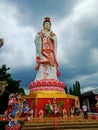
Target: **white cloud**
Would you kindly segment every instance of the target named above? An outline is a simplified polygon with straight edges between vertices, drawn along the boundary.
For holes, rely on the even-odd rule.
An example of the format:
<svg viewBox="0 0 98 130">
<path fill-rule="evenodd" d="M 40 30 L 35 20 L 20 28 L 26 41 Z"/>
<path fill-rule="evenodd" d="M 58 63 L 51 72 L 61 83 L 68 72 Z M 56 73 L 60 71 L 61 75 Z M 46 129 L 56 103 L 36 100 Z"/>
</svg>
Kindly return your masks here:
<svg viewBox="0 0 98 130">
<path fill-rule="evenodd" d="M 55 29 L 59 40 L 59 42 L 58 44 L 60 53 L 58 54 L 59 58 L 59 61 L 63 64 L 68 64 L 72 65 L 73 61 L 74 58 L 74 62 L 77 57 L 77 55 L 82 55 L 82 53 L 84 53 L 85 48 L 91 44 L 91 43 L 86 40 L 88 39 L 83 39 L 82 37 L 82 33 L 85 33 L 85 29 L 87 29 L 97 25 L 98 21 L 98 10 L 97 6 L 98 2 L 97 0 L 83 0 L 75 6 L 72 13 L 70 13 L 70 15 L 64 18 L 59 20 L 54 26 L 54 31 Z M 72 59 L 72 63 L 71 61 Z"/>
<path fill-rule="evenodd" d="M 92 38 L 88 40 L 92 35 L 93 38 L 92 32 L 92 28 L 94 33 L 94 28 L 98 29 L 98 0 L 79 0 L 77 5 L 76 3 L 74 7 L 70 13 L 64 17 L 59 16 L 59 12 L 56 13 L 58 14 L 54 17 L 59 17 L 54 22 L 52 25 L 52 30 L 57 34 L 58 42 L 58 52 L 57 57 L 59 64 L 63 64 L 64 67 L 66 67 L 66 71 L 70 69 L 74 71 L 71 73 L 75 73 L 75 68 L 81 70 L 78 72 L 81 72 L 85 68 L 89 69 L 85 72 L 85 70 L 82 74 L 80 73 L 73 74 L 73 76 L 68 75 L 70 78 L 69 77 L 69 82 L 74 83 L 74 81 L 78 79 L 83 85 L 83 86 L 87 85 L 87 86 L 92 88 L 92 86 L 87 84 L 94 84 L 94 82 L 97 82 L 98 75 L 95 71 L 95 69 L 97 72 L 98 61 L 97 59 L 98 55 L 98 51 L 97 46 L 93 44 Z M 26 67 L 30 67 L 35 64 L 35 51 L 34 38 L 37 32 L 34 30 L 33 25 L 31 28 L 29 25 L 25 24 L 24 23 L 21 27 L 20 21 L 21 20 L 16 18 L 21 18 L 22 12 L 24 11 L 19 12 L 18 3 L 16 8 L 14 1 L 12 6 L 11 1 L 6 3 L 7 2 L 3 1 L 0 4 L 0 37 L 3 37 L 5 42 L 3 47 L 1 48 L 0 49 L 0 65 L 5 64 L 8 66 L 16 68 Z M 96 69 L 93 67 L 91 73 L 85 73 L 89 71 L 90 65 L 92 65 L 96 67 Z M 23 15 L 22 19 L 26 16 L 26 15 L 27 14 Z M 61 7 L 60 8 L 65 11 L 66 10 Z M 36 19 L 37 16 L 32 17 Z M 36 22 L 34 26 L 38 26 L 36 24 Z M 29 9 L 28 11 L 27 15 L 28 13 L 29 15 Z M 68 76 L 67 75 L 65 75 L 66 78 Z M 38 32 L 41 29 L 39 28 Z M 87 35 L 88 35 L 88 39 L 86 36 Z M 90 30 L 91 32 L 90 34 L 89 34 Z M 37 12 L 37 7 L 36 10 Z M 33 8 L 32 11 L 33 13 Z"/>
<path fill-rule="evenodd" d="M 18 17 L 14 17 L 20 14 L 19 13 L 16 7 L 10 4 L 6 9 L 4 4 L 3 2 L 0 6 L 0 15 L 1 19 L 0 21 L 2 38 L 3 36 L 5 41 L 6 51 L 2 53 L 1 52 L 0 60 L 4 63 L 9 64 L 7 65 L 16 67 L 25 66 L 29 66 L 32 64 L 32 60 L 35 59 L 35 46 L 33 40 L 34 40 L 35 32 L 32 28 L 25 26 L 21 26 L 19 25 Z M 96 17 L 98 13 L 96 4 L 97 6 L 97 1 L 95 0 L 88 0 L 84 1 L 80 1 L 80 3 L 75 6 L 72 13 L 70 13 L 70 15 L 58 21 L 53 25 L 53 29 L 57 35 L 58 39 L 58 57 L 59 63 L 72 65 L 71 61 L 74 63 L 72 59 L 76 60 L 77 55 L 83 52 L 82 50 L 85 48 L 83 39 L 81 39 L 80 32 L 79 27 L 80 29 L 79 23 L 81 23 L 85 19 L 90 18 L 88 19 L 93 19 L 93 21 L 97 21 Z M 84 26 L 88 24 L 89 23 L 85 23 L 85 25 L 83 24 Z M 7 54 L 7 58 L 5 58 L 6 56 Z M 79 51 L 80 49 L 81 51 L 81 52 Z"/>
<path fill-rule="evenodd" d="M 97 48 L 93 48 L 91 51 L 91 64 L 95 64 L 98 65 L 98 49 Z"/>
<path fill-rule="evenodd" d="M 90 74 L 86 75 L 78 76 L 78 79 L 81 85 L 81 87 L 82 89 L 81 88 L 82 92 L 94 89 L 97 87 L 98 87 L 97 81 L 98 77 L 98 72 L 97 72 Z M 85 87 L 82 87 L 83 86 Z"/>
<path fill-rule="evenodd" d="M 82 94 L 83 93 L 94 89 L 96 88 L 92 87 L 86 86 L 85 88 L 81 89 Z"/>
<path fill-rule="evenodd" d="M 26 95 L 28 95 L 30 92 L 30 90 L 25 88 L 24 90 Z"/>
<path fill-rule="evenodd" d="M 3 4 L 0 4 L 0 19 L 1 17 L 0 24 L 0 33 L 1 35 L 4 39 L 5 43 L 1 50 L 3 50 L 0 55 L 0 64 L 4 64 L 5 63 L 9 65 L 11 67 L 24 67 L 32 65 L 34 61 L 34 57 L 35 55 L 34 51 L 35 47 L 34 42 L 34 38 L 35 34 L 33 28 L 31 28 L 27 26 L 20 26 L 18 22 L 20 22 L 16 18 L 15 16 L 19 13 L 17 9 L 11 5 L 6 8 L 5 7 L 5 3 L 1 3 Z"/>
</svg>

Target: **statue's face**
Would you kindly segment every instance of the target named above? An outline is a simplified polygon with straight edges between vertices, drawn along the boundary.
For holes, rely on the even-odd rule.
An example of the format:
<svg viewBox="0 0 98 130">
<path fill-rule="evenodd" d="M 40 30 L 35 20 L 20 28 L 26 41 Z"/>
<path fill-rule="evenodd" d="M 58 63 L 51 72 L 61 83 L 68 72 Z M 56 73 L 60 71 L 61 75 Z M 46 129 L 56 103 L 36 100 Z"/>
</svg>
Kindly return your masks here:
<svg viewBox="0 0 98 130">
<path fill-rule="evenodd" d="M 45 22 L 44 25 L 44 29 L 50 30 L 51 29 L 51 25 L 50 22 Z"/>
</svg>

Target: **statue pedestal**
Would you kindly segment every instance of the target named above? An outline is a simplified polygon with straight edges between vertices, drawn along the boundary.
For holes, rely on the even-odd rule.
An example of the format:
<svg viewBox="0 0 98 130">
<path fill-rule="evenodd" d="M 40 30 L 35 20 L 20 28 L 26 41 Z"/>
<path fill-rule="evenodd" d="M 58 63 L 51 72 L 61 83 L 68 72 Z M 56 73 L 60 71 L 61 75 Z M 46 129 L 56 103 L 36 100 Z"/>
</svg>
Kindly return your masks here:
<svg viewBox="0 0 98 130">
<path fill-rule="evenodd" d="M 34 111 L 34 117 L 39 117 L 39 112 L 42 108 L 43 112 L 43 117 L 46 117 L 47 113 L 46 108 L 45 110 L 45 106 L 51 104 L 53 105 L 54 98 L 55 100 L 55 104 L 59 107 L 60 111 L 60 113 L 54 114 L 53 112 L 48 115 L 50 117 L 59 116 L 63 116 L 62 113 L 62 112 L 65 107 L 67 111 L 67 115 L 69 115 L 69 109 L 73 106 L 73 102 L 74 103 L 77 96 L 70 95 L 68 94 L 63 93 L 65 92 L 51 91 L 36 91 L 38 92 L 33 92 L 26 96 L 26 98 L 28 101 L 30 105 L 30 107 L 33 107 Z"/>
<path fill-rule="evenodd" d="M 63 92 L 64 93 L 65 92 L 64 88 L 66 87 L 65 83 L 64 83 L 61 81 L 54 79 L 41 79 L 43 80 L 38 80 L 31 82 L 29 86 L 30 86 L 30 93 L 34 92 L 43 91 L 47 91 L 45 92 L 49 91 L 53 92 L 52 91 L 56 92 L 54 91 L 59 92 Z"/>
<path fill-rule="evenodd" d="M 48 117 L 63 116 L 63 109 L 66 109 L 67 113 L 67 117 L 69 115 L 69 111 L 74 105 L 75 99 L 79 97 L 71 95 L 65 93 L 65 89 L 63 89 L 67 86 L 64 83 L 58 80 L 54 79 L 44 79 L 42 80 L 38 80 L 31 82 L 29 86 L 30 86 L 30 94 L 26 96 L 26 98 L 28 101 L 31 108 L 33 108 L 34 112 L 34 117 L 38 117 L 40 118 L 44 117 Z"/>
</svg>

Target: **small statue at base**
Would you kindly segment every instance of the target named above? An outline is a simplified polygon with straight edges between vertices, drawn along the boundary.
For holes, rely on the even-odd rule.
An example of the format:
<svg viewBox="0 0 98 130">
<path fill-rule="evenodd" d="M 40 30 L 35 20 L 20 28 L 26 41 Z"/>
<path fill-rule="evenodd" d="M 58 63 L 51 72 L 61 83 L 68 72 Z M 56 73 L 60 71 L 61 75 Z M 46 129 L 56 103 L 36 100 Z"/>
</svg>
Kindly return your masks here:
<svg viewBox="0 0 98 130">
<path fill-rule="evenodd" d="M 63 117 L 67 117 L 67 111 L 65 107 L 63 110 Z"/>
<path fill-rule="evenodd" d="M 42 108 L 39 110 L 39 118 L 43 118 L 44 112 Z"/>
</svg>

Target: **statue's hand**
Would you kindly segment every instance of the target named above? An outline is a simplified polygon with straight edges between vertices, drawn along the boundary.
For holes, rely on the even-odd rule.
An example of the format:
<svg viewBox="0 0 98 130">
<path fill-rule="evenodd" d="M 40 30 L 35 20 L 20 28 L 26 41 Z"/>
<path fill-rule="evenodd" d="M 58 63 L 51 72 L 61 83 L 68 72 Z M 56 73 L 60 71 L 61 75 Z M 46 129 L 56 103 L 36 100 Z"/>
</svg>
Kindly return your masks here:
<svg viewBox="0 0 98 130">
<path fill-rule="evenodd" d="M 49 38 L 52 43 L 54 41 L 54 37 L 52 36 L 49 37 Z"/>
<path fill-rule="evenodd" d="M 57 76 L 60 76 L 60 72 L 57 68 Z"/>
<path fill-rule="evenodd" d="M 40 56 L 37 56 L 36 59 L 37 64 L 38 64 L 35 68 L 35 70 L 38 70 L 40 66 L 40 60 L 41 62 Z"/>
</svg>

